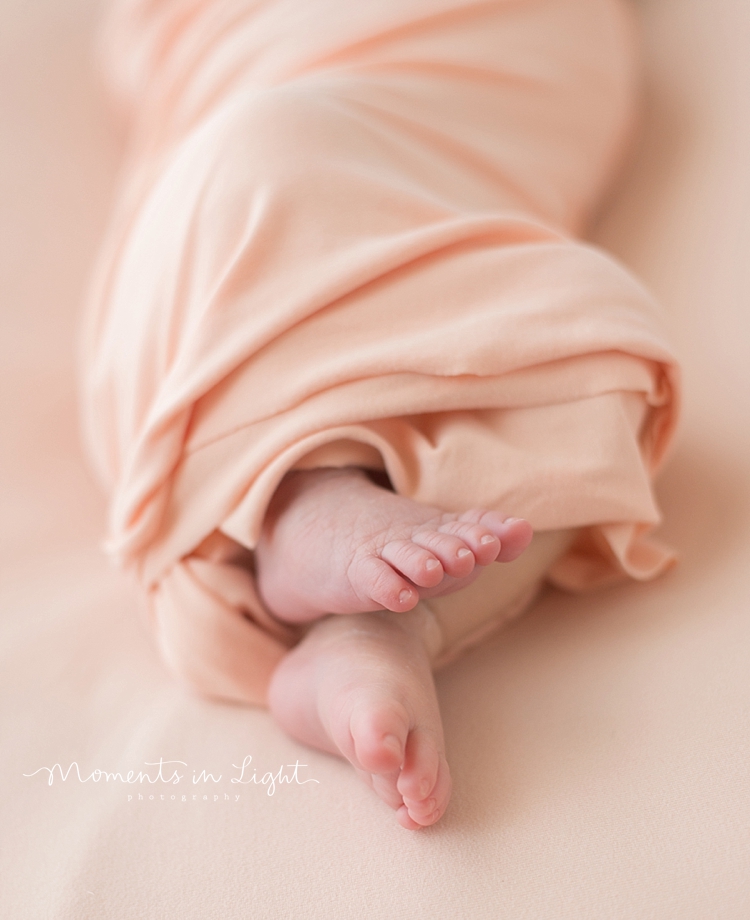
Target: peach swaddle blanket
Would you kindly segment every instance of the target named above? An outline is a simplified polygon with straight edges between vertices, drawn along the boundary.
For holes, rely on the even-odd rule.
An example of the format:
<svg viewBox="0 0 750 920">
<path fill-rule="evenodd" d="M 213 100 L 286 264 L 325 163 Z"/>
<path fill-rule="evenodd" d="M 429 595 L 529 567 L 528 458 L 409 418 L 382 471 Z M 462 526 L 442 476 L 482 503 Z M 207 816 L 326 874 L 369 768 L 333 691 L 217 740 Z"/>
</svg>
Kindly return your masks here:
<svg viewBox="0 0 750 920">
<path fill-rule="evenodd" d="M 99 265 L 84 347 L 86 425 L 93 456 L 112 494 L 109 548 L 143 584 L 162 651 L 172 669 L 206 693 L 247 702 L 263 702 L 270 672 L 299 633 L 274 621 L 255 592 L 251 556 L 268 499 L 291 467 L 354 463 L 386 469 L 397 492 L 450 510 L 489 505 L 526 518 L 539 530 L 580 527 L 583 535 L 549 574 L 559 584 L 580 588 L 622 573 L 646 579 L 662 569 L 671 557 L 645 536 L 658 518 L 649 481 L 671 438 L 676 414 L 676 369 L 648 294 L 608 256 L 575 240 L 621 157 L 632 120 L 635 72 L 630 19 L 617 0 L 382 0 L 373 4 L 335 0 L 125 0 L 113 11 L 107 35 L 108 68 L 129 120 L 132 140 L 119 202 Z"/>
</svg>

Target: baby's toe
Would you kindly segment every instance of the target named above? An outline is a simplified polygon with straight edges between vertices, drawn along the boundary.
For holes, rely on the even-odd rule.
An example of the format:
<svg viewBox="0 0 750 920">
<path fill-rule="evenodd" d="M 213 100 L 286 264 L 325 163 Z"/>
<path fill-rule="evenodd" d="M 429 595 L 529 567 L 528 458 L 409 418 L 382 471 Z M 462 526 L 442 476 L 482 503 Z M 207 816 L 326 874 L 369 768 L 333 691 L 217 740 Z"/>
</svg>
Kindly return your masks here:
<svg viewBox="0 0 750 920">
<path fill-rule="evenodd" d="M 380 553 L 382 559 L 415 584 L 421 587 L 435 587 L 442 581 L 444 573 L 440 561 L 428 550 L 416 544 L 410 540 L 389 541 Z"/>
<path fill-rule="evenodd" d="M 489 528 L 479 523 L 475 523 L 459 520 L 447 522 L 440 527 L 441 532 L 451 534 L 462 540 L 474 555 L 477 565 L 488 565 L 495 561 L 501 549 L 501 542 L 498 536 Z"/>
<path fill-rule="evenodd" d="M 419 830 L 422 826 L 411 818 L 408 808 L 404 803 L 396 811 L 397 820 L 401 826 L 408 830 Z"/>
<path fill-rule="evenodd" d="M 503 529 L 500 534 L 501 549 L 496 561 L 505 562 L 510 562 L 519 557 L 530 544 L 533 536 L 533 529 L 526 520 L 510 518 L 503 523 Z"/>
<path fill-rule="evenodd" d="M 352 710 L 349 720 L 349 731 L 353 745 L 353 764 L 371 774 L 392 774 L 397 772 L 404 761 L 408 732 L 409 718 L 404 708 L 396 703 L 391 702 L 387 704 L 365 704 Z"/>
<path fill-rule="evenodd" d="M 412 542 L 432 553 L 440 562 L 445 573 L 453 578 L 464 578 L 471 574 L 475 566 L 475 558 L 472 551 L 460 537 L 437 530 L 424 529 L 417 532 L 412 536 Z"/>
<path fill-rule="evenodd" d="M 480 509 L 474 509 L 459 516 L 459 522 L 476 525 L 493 533 L 499 539 L 501 546 L 495 560 L 502 562 L 510 562 L 519 556 L 527 547 L 531 541 L 533 534 L 533 529 L 527 521 L 519 518 L 512 518 L 495 511 L 484 511 Z"/>
<path fill-rule="evenodd" d="M 349 581 L 361 602 L 366 605 L 373 604 L 368 608 L 374 610 L 382 608 L 395 612 L 405 612 L 415 607 L 419 600 L 419 595 L 416 589 L 411 585 L 384 560 L 373 554 L 357 560 L 350 567 L 348 573 Z"/>
<path fill-rule="evenodd" d="M 396 783 L 398 778 L 398 771 L 388 774 L 373 774 L 369 783 L 370 786 L 382 801 L 394 810 L 398 810 L 403 804 L 403 798 L 397 789 Z"/>
<path fill-rule="evenodd" d="M 404 762 L 398 782 L 398 790 L 404 798 L 415 802 L 426 799 L 431 793 L 437 780 L 440 759 L 438 749 L 432 737 L 424 731 L 419 729 L 414 729 L 408 736 L 406 743 Z"/>
<path fill-rule="evenodd" d="M 435 780 L 427 796 L 412 798 L 408 795 L 403 794 L 403 805 L 397 809 L 397 817 L 401 825 L 409 829 L 416 829 L 432 825 L 440 819 L 446 810 L 450 798 L 451 788 L 450 772 L 445 758 L 437 754 L 436 761 L 436 773 Z M 402 783 L 400 779 L 397 788 L 402 793 Z"/>
<path fill-rule="evenodd" d="M 431 807 L 431 812 L 426 807 L 416 808 L 405 800 L 405 804 L 413 821 L 420 826 L 425 827 L 435 823 L 442 817 L 449 803 L 452 785 L 449 768 L 445 759 L 441 758 L 438 770 L 438 777 L 434 788 L 425 805 Z"/>
<path fill-rule="evenodd" d="M 361 780 L 387 805 L 395 811 L 403 805 L 403 798 L 397 789 L 396 785 L 399 775 L 399 770 L 384 774 L 373 774 L 354 765 L 354 770 Z"/>
</svg>

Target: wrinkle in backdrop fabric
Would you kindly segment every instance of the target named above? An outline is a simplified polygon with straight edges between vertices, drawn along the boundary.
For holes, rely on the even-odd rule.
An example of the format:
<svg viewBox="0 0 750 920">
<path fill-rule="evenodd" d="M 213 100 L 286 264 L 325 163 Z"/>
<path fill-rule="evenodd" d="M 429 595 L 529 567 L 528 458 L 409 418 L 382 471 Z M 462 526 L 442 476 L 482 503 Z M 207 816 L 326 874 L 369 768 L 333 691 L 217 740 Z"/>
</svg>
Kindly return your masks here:
<svg viewBox="0 0 750 920">
<path fill-rule="evenodd" d="M 678 384 L 674 357 L 659 328 L 657 307 L 639 284 L 609 256 L 577 240 L 623 156 L 634 118 L 637 73 L 632 26 L 625 5 L 613 0 L 503 0 L 479 3 L 415 0 L 366 5 L 326 2 L 124 0 L 113 8 L 104 44 L 110 81 L 127 120 L 132 141 L 116 209 L 99 263 L 84 344 L 84 406 L 91 455 L 112 495 L 109 549 L 142 583 L 162 651 L 172 670 L 209 695 L 262 704 L 272 668 L 299 633 L 269 616 L 255 590 L 251 556 L 269 498 L 285 472 L 299 466 L 357 463 L 385 469 L 398 493 L 451 510 L 480 505 L 527 518 L 539 531 L 582 527 L 581 537 L 549 573 L 557 584 L 580 589 L 626 575 L 647 579 L 665 568 L 672 556 L 646 536 L 658 519 L 650 482 L 670 442 L 676 421 Z"/>
</svg>

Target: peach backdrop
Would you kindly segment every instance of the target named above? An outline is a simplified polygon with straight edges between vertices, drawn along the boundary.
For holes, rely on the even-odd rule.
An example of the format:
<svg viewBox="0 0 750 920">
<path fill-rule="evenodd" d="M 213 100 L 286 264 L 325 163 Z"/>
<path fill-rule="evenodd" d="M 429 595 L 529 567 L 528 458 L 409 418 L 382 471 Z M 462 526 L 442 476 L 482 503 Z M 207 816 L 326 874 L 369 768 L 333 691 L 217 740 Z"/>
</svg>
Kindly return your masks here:
<svg viewBox="0 0 750 920">
<path fill-rule="evenodd" d="M 655 584 L 622 587 L 581 599 L 551 592 L 505 633 L 442 673 L 439 682 L 456 791 L 449 813 L 437 828 L 414 835 L 401 830 L 344 763 L 301 748 L 278 731 L 264 712 L 191 699 L 165 675 L 126 586 L 99 551 L 105 508 L 81 460 L 76 425 L 73 346 L 82 293 L 114 185 L 120 145 L 89 67 L 89 48 L 96 9 L 91 0 L 5 0 L 0 9 L 0 702 L 0 915 L 15 918 L 325 918 L 659 918 L 745 920 L 750 914 L 750 449 L 750 8 L 744 0 L 648 0 L 642 3 L 650 93 L 642 143 L 625 183 L 601 220 L 596 237 L 635 269 L 666 304 L 685 368 L 686 408 L 680 443 L 658 487 L 667 522 L 661 535 L 679 549 L 683 565 Z M 51 787 L 42 768 L 79 762 L 84 779 L 94 770 L 137 771 L 160 759 L 185 761 L 179 785 L 146 787 L 56 777 Z M 319 782 L 272 787 L 230 783 L 247 754 L 260 775 L 300 760 L 299 776 Z M 191 784 L 192 770 L 223 775 L 217 784 Z"/>
</svg>

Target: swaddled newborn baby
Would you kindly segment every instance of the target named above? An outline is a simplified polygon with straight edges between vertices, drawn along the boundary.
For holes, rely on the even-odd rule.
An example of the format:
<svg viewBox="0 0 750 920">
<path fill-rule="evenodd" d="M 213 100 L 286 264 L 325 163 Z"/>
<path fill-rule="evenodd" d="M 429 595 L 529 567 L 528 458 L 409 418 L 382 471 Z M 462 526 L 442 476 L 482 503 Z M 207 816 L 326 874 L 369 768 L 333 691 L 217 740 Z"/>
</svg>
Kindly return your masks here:
<svg viewBox="0 0 750 920">
<path fill-rule="evenodd" d="M 650 481 L 671 440 L 676 417 L 677 379 L 673 355 L 658 330 L 655 306 L 640 286 L 609 257 L 578 240 L 621 158 L 633 118 L 635 74 L 632 25 L 620 0 L 384 0 L 374 5 L 325 0 L 121 0 L 107 24 L 105 63 L 128 120 L 131 141 L 121 192 L 96 277 L 84 349 L 84 402 L 91 453 L 112 496 L 109 549 L 139 579 L 159 645 L 170 670 L 206 695 L 265 706 L 292 736 L 347 759 L 410 830 L 435 823 L 449 804 L 450 781 L 432 672 L 528 605 L 543 581 L 578 590 L 621 577 L 652 578 L 672 557 L 646 535 L 658 520 Z"/>
</svg>

